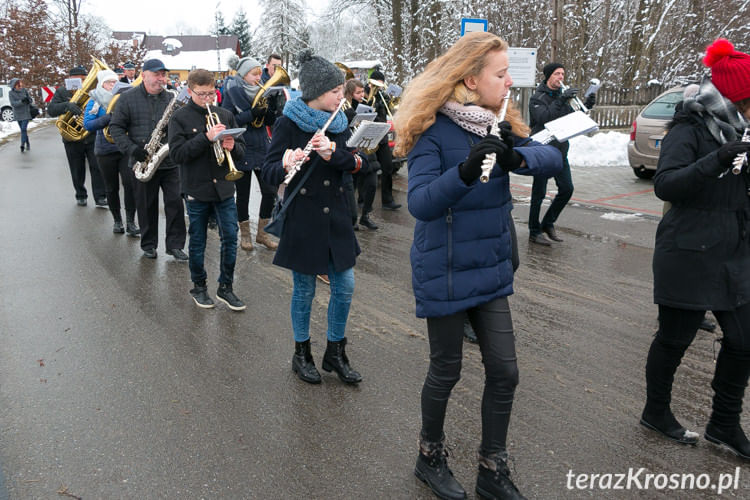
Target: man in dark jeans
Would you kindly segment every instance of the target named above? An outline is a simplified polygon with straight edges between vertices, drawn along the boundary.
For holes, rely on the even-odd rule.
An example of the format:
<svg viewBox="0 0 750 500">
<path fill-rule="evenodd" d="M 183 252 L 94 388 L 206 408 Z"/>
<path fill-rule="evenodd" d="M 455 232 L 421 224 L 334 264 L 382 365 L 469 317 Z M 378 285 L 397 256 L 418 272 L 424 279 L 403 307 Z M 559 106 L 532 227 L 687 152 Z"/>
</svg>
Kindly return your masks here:
<svg viewBox="0 0 750 500">
<path fill-rule="evenodd" d="M 562 211 L 572 196 L 574 190 L 568 157 L 569 143 L 565 142 L 552 141 L 550 144 L 560 150 L 563 158 L 563 170 L 554 177 L 557 188 L 557 193 L 540 224 L 539 219 L 542 202 L 546 196 L 547 178 L 534 176 L 529 213 L 529 222 L 530 242 L 546 246 L 552 245 L 550 239 L 557 242 L 563 241 L 556 233 L 554 224 Z M 543 69 L 545 80 L 538 86 L 529 103 L 530 123 L 532 134 L 541 131 L 546 123 L 566 115 L 575 111 L 568 102 L 578 93 L 578 89 L 568 89 L 563 91 L 561 87 L 565 76 L 565 70 L 562 64 L 553 62 L 546 65 Z M 591 93 L 584 104 L 590 109 L 595 105 L 595 94 Z"/>
<path fill-rule="evenodd" d="M 91 185 L 97 207 L 108 209 L 106 198 L 105 187 L 94 152 L 96 135 L 88 133 L 81 127 L 83 132 L 87 134 L 82 140 L 72 140 L 62 137 L 74 187 L 78 206 L 86 206 L 88 195 L 85 185 L 86 171 L 86 160 L 88 159 L 89 169 L 91 180 Z M 57 117 L 68 112 L 75 116 L 82 115 L 83 111 L 79 105 L 70 101 L 75 91 L 68 90 L 65 85 L 61 85 L 56 91 L 46 110 L 51 117 Z M 87 71 L 81 66 L 70 69 L 69 78 L 85 79 Z"/>
<path fill-rule="evenodd" d="M 129 164 L 131 168 L 136 162 L 145 161 L 150 156 L 145 148 L 151 137 L 152 133 L 162 118 L 173 97 L 172 93 L 164 90 L 167 80 L 167 71 L 163 63 L 157 59 L 152 59 L 145 62 L 142 69 L 142 84 L 122 93 L 113 113 L 110 123 L 110 132 L 120 151 L 125 155 L 130 155 Z M 141 229 L 141 247 L 144 257 L 151 259 L 157 258 L 159 206 L 159 190 L 163 192 L 163 197 L 166 220 L 166 253 L 173 256 L 177 261 L 187 261 L 188 257 L 183 250 L 186 238 L 186 232 L 183 201 L 180 192 L 180 178 L 177 166 L 168 156 L 160 164 L 151 179 L 146 182 L 135 181 L 135 194 L 138 218 Z M 161 136 L 161 144 L 165 144 L 167 139 L 166 126 Z"/>
<path fill-rule="evenodd" d="M 230 135 L 220 141 L 225 160 L 219 165 L 214 148 L 217 135 L 227 128 L 236 128 L 237 124 L 231 111 L 211 105 L 211 113 L 215 112 L 217 119 L 210 129 L 206 131 L 207 115 L 207 104 L 214 103 L 216 96 L 213 90 L 213 73 L 203 69 L 195 69 L 188 74 L 188 89 L 192 100 L 173 114 L 169 126 L 170 157 L 180 165 L 182 192 L 186 199 L 189 222 L 189 266 L 194 287 L 190 292 L 197 306 L 203 308 L 214 308 L 214 301 L 208 296 L 206 283 L 207 275 L 204 265 L 204 258 L 209 213 L 215 214 L 221 240 L 219 285 L 216 297 L 234 311 L 242 311 L 247 307 L 233 292 L 233 278 L 236 259 L 238 222 L 234 182 L 226 180 L 230 154 L 236 163 L 244 160 L 245 150 L 244 138 L 240 135 L 235 139 Z M 252 171 L 244 174 L 252 176 Z"/>
</svg>

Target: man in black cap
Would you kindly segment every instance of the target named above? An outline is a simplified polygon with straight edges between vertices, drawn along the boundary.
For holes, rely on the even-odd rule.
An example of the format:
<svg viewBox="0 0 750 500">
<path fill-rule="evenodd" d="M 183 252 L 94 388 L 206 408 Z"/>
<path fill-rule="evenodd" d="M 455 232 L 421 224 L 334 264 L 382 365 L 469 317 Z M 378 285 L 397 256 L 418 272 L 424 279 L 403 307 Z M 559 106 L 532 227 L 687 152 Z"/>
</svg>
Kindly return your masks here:
<svg viewBox="0 0 750 500">
<path fill-rule="evenodd" d="M 157 124 L 162 118 L 173 96 L 170 92 L 165 91 L 168 75 L 164 64 L 159 59 L 150 59 L 144 63 L 142 70 L 142 84 L 122 93 L 110 123 L 110 132 L 116 144 L 122 153 L 130 157 L 129 166 L 147 160 L 149 153 L 145 148 Z M 177 260 L 187 261 L 188 257 L 183 250 L 186 238 L 183 201 L 181 195 L 179 170 L 167 155 L 148 182 L 135 182 L 135 194 L 139 224 L 141 228 L 141 246 L 145 258 L 155 259 L 157 255 L 156 249 L 158 245 L 158 226 L 159 190 L 162 189 L 166 223 L 166 252 Z M 167 144 L 168 133 L 165 125 L 161 137 L 161 144 Z"/>
<path fill-rule="evenodd" d="M 530 242 L 545 246 L 551 246 L 551 240 L 558 242 L 564 241 L 556 234 L 554 224 L 573 193 L 573 183 L 567 156 L 570 144 L 566 141 L 562 143 L 553 140 L 550 144 L 560 150 L 563 158 L 563 170 L 554 177 L 557 187 L 557 193 L 541 222 L 539 220 L 541 205 L 546 195 L 547 177 L 534 177 L 529 212 L 529 220 Z M 565 70 L 563 64 L 552 62 L 543 67 L 544 81 L 539 84 L 529 103 L 531 134 L 540 132 L 546 123 L 575 111 L 568 102 L 578 94 L 578 89 L 568 89 L 563 91 L 561 87 L 565 76 Z M 595 95 L 591 94 L 587 99 L 585 105 L 590 109 L 595 105 Z"/>
<path fill-rule="evenodd" d="M 124 76 L 119 80 L 122 82 L 128 84 L 132 84 L 135 79 L 135 64 L 129 61 L 123 65 L 123 70 Z"/>
<path fill-rule="evenodd" d="M 89 169 L 91 180 L 91 186 L 97 207 L 108 209 L 105 188 L 94 152 L 95 140 L 95 134 L 86 133 L 85 137 L 79 140 L 70 140 L 63 136 L 63 140 L 78 206 L 86 206 L 88 195 L 85 185 L 86 171 L 86 159 L 88 159 Z M 75 90 L 69 90 L 65 85 L 61 85 L 56 91 L 47 108 L 49 116 L 56 117 L 69 112 L 73 115 L 80 116 L 83 112 L 80 105 L 70 101 L 74 94 Z M 85 79 L 87 72 L 84 67 L 78 66 L 69 70 L 69 78 Z"/>
<path fill-rule="evenodd" d="M 378 162 L 381 167 L 381 200 L 383 208 L 389 210 L 396 210 L 402 206 L 394 201 L 392 186 L 393 165 L 392 158 L 392 153 L 388 143 L 388 135 L 386 134 L 380 142 L 376 154 Z M 389 118 L 386 104 L 390 99 L 383 91 L 377 90 L 374 95 L 373 103 L 369 103 L 374 107 L 377 114 L 375 122 L 388 122 Z M 379 88 L 384 86 L 385 78 L 384 74 L 377 69 L 369 75 L 369 82 L 375 81 L 376 83 L 370 83 L 366 91 L 368 96 L 373 85 Z"/>
</svg>

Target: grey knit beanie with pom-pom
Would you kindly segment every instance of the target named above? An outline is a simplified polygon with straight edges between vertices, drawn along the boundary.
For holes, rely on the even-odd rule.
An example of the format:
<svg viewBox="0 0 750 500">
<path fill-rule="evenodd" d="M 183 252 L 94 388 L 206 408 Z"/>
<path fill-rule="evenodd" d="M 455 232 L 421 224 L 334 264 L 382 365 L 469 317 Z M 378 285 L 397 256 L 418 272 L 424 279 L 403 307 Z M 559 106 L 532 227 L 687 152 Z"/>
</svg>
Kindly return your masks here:
<svg viewBox="0 0 750 500">
<path fill-rule="evenodd" d="M 302 100 L 308 102 L 316 98 L 340 85 L 343 85 L 345 81 L 344 75 L 341 70 L 332 63 L 322 57 L 312 55 L 312 51 L 308 49 L 301 52 L 298 57 L 300 68 L 298 77 L 300 90 L 302 91 Z"/>
<path fill-rule="evenodd" d="M 260 67 L 261 65 L 259 61 L 251 57 L 246 57 L 240 58 L 233 54 L 227 62 L 230 68 L 236 70 L 237 74 L 240 78 L 244 78 L 246 74 L 256 67 Z"/>
</svg>

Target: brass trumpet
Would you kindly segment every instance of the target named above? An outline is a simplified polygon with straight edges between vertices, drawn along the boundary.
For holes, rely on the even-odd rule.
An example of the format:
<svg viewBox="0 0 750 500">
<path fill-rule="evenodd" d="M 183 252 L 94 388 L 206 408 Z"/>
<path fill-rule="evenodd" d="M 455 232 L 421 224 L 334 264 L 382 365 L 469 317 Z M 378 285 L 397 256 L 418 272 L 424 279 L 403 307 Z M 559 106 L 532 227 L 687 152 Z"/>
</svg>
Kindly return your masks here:
<svg viewBox="0 0 750 500">
<path fill-rule="evenodd" d="M 243 172 L 238 170 L 235 166 L 230 152 L 222 147 L 219 141 L 214 141 L 212 144 L 218 165 L 222 165 L 226 158 L 229 170 L 225 177 L 225 179 L 229 181 L 235 181 L 241 178 L 244 174 Z M 207 123 L 206 128 L 208 132 L 215 126 L 221 123 L 219 119 L 218 114 L 210 110 L 210 104 L 206 102 L 207 114 L 206 119 Z"/>
</svg>

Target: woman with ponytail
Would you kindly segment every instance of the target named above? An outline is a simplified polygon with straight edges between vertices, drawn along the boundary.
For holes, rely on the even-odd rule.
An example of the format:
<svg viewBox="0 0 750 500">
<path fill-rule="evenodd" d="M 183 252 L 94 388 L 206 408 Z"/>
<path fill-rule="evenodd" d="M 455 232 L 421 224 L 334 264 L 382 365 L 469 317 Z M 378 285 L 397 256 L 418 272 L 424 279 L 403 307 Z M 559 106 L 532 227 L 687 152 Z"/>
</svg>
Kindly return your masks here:
<svg viewBox="0 0 750 500">
<path fill-rule="evenodd" d="M 722 329 L 723 337 L 711 386 L 714 391 L 713 410 L 703 436 L 709 441 L 724 446 L 746 460 L 750 459 L 750 445 L 740 425 L 743 397 L 750 373 L 750 201 L 748 194 L 750 179 L 746 164 L 737 176 L 731 171 L 738 156 L 750 152 L 750 142 L 742 142 L 743 133 L 750 127 L 750 55 L 735 50 L 730 41 L 719 39 L 708 47 L 703 63 L 711 69 L 711 77 L 703 79 L 697 94 L 684 100 L 682 110 L 677 112 L 662 143 L 654 185 L 656 196 L 672 204 L 658 225 L 653 261 L 655 303 L 659 309 L 659 328 L 649 350 L 646 368 L 647 399 L 640 423 L 680 444 L 697 444 L 698 434 L 685 429 L 676 419 L 670 408 L 672 382 L 684 353 L 693 340 L 707 309 L 713 311 Z"/>
<path fill-rule="evenodd" d="M 406 88 L 395 121 L 397 139 L 396 156 L 408 155 L 408 207 L 416 222 L 411 253 L 412 276 L 417 316 L 426 318 L 430 349 L 430 364 L 421 395 L 422 425 L 415 474 L 441 499 L 463 499 L 466 493 L 447 466 L 443 425 L 450 392 L 460 378 L 464 318 L 468 318 L 478 338 L 486 376 L 481 412 L 482 430 L 476 492 L 487 498 L 523 498 L 510 478 L 506 440 L 515 388 L 518 382 L 514 336 L 508 300 L 513 291 L 513 265 L 512 206 L 508 173 L 553 176 L 563 167 L 559 150 L 530 140 L 527 127 L 511 100 L 498 136 L 488 134 L 512 85 L 506 42 L 491 33 L 470 33 L 430 64 Z M 479 182 L 483 163 L 489 154 L 497 155 L 488 183 Z"/>
</svg>

